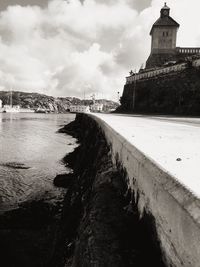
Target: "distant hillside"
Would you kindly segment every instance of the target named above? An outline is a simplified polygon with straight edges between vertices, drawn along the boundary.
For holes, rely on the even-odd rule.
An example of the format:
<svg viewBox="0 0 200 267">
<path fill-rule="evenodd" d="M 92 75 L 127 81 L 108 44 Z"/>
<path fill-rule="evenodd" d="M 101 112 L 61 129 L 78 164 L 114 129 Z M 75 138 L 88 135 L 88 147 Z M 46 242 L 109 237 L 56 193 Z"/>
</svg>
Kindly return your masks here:
<svg viewBox="0 0 200 267">
<path fill-rule="evenodd" d="M 13 105 L 18 105 L 22 108 L 40 109 L 44 109 L 48 110 L 52 112 L 56 112 L 63 113 L 68 111 L 70 106 L 73 105 L 79 105 L 81 104 L 90 105 L 92 104 L 92 100 L 82 100 L 78 98 L 72 97 L 58 97 L 58 98 L 37 93 L 29 93 L 23 92 L 13 91 L 12 95 Z M 113 101 L 102 99 L 99 100 L 96 100 L 96 102 L 105 104 L 104 105 L 104 110 L 106 111 L 111 109 L 115 109 L 118 107 L 118 103 L 117 103 Z M 8 91 L 0 91 L 0 99 L 3 101 L 3 105 L 8 104 L 10 104 L 10 92 Z"/>
</svg>

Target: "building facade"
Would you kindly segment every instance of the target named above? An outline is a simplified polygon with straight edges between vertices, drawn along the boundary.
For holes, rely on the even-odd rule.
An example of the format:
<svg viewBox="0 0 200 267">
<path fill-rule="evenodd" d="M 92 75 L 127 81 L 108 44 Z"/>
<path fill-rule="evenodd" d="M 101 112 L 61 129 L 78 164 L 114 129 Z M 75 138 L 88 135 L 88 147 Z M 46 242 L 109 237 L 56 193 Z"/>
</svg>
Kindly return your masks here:
<svg viewBox="0 0 200 267">
<path fill-rule="evenodd" d="M 102 112 L 103 111 L 103 107 L 104 105 L 100 103 L 94 103 L 94 104 L 90 106 L 90 110 L 93 112 Z"/>
<path fill-rule="evenodd" d="M 160 16 L 156 22 L 153 25 L 150 32 L 151 38 L 151 52 L 149 57 L 146 63 L 146 68 L 148 69 L 152 68 L 159 67 L 168 62 L 176 62 L 185 59 L 186 57 L 200 53 L 200 48 L 186 48 L 176 47 L 177 35 L 178 30 L 180 25 L 170 16 L 170 9 L 165 2 L 164 6 L 160 12 Z"/>
<path fill-rule="evenodd" d="M 69 107 L 70 111 L 70 112 L 75 113 L 86 113 L 90 112 L 89 106 L 81 105 L 74 105 Z"/>
<path fill-rule="evenodd" d="M 128 112 L 148 113 L 169 114 L 194 115 L 200 115 L 200 48 L 176 47 L 176 40 L 179 24 L 170 17 L 170 10 L 165 3 L 165 5 L 160 11 L 160 17 L 153 25 L 150 33 L 152 40 L 151 52 L 146 64 L 146 68 L 141 70 L 137 73 L 131 71 L 129 76 L 126 79 L 122 96 L 120 101 L 121 105 L 118 110 Z"/>
</svg>

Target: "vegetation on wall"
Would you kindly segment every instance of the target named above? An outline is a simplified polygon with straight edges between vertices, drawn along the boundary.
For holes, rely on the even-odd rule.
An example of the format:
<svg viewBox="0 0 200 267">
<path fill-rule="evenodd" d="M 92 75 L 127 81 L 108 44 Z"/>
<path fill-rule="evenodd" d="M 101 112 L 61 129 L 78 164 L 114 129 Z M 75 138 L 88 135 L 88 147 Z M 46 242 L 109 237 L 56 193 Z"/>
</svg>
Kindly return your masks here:
<svg viewBox="0 0 200 267">
<path fill-rule="evenodd" d="M 174 114 L 187 115 L 200 115 L 200 70 L 197 68 L 189 67 L 189 65 L 187 69 L 180 72 L 174 73 L 165 74 L 155 77 L 139 81 L 135 84 L 126 84 L 124 87 L 124 91 L 121 100 L 121 105 L 118 110 L 125 112 L 150 113 Z M 135 107 L 133 111 L 133 92 L 135 89 Z"/>
</svg>

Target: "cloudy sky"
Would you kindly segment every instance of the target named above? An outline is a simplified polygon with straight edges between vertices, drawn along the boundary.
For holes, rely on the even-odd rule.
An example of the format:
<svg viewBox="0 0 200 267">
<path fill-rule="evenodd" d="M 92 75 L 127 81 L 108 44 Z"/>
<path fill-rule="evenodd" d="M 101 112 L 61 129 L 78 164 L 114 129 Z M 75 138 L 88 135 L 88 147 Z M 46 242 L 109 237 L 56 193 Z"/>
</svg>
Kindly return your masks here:
<svg viewBox="0 0 200 267">
<path fill-rule="evenodd" d="M 0 0 L 0 90 L 10 89 L 33 92 L 39 92 L 55 96 L 74 96 L 83 97 L 84 93 L 88 97 L 95 92 L 97 97 L 105 97 L 116 100 L 118 91 L 122 93 L 125 77 L 131 69 L 139 69 L 141 65 L 145 63 L 150 51 L 150 39 L 149 32 L 153 23 L 159 16 L 161 7 L 164 5 L 164 1 L 158 0 L 8 0 Z M 200 30 L 199 26 L 200 20 L 199 16 L 200 0 L 170 0 L 166 3 L 171 7 L 171 15 L 181 26 L 178 33 L 178 41 L 177 46 L 200 46 Z"/>
</svg>

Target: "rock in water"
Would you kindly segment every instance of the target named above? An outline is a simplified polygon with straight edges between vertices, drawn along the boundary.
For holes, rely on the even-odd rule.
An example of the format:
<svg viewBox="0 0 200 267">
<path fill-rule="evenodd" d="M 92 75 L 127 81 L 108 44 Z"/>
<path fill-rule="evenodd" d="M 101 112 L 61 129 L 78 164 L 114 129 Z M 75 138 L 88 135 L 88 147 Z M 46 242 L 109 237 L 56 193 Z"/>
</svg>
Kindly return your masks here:
<svg viewBox="0 0 200 267">
<path fill-rule="evenodd" d="M 58 187 L 68 188 L 72 183 L 72 182 L 74 179 L 74 175 L 70 173 L 68 174 L 60 174 L 55 177 L 54 181 L 54 185 Z"/>
</svg>

